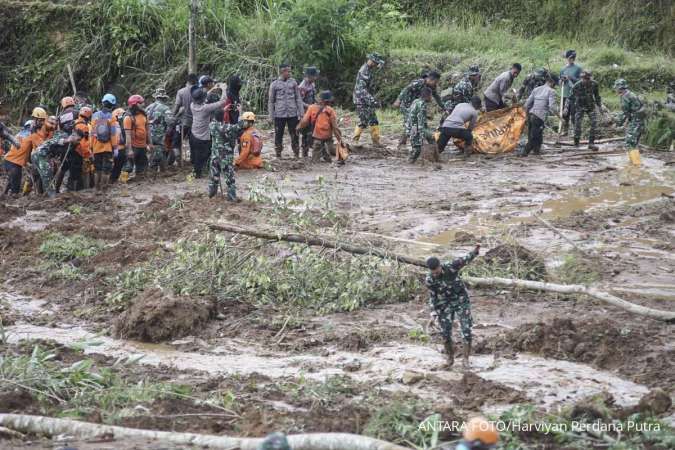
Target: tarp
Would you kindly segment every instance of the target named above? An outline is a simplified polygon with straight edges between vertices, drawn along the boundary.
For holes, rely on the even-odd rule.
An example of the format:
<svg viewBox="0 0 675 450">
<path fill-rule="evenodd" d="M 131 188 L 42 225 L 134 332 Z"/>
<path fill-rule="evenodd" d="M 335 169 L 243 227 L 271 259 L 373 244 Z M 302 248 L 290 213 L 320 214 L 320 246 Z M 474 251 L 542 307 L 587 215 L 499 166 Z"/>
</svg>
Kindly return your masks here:
<svg viewBox="0 0 675 450">
<path fill-rule="evenodd" d="M 474 142 L 473 146 L 475 151 L 486 154 L 499 154 L 514 151 L 518 146 L 520 137 L 526 125 L 526 114 L 524 108 L 520 106 L 514 106 L 509 108 L 488 112 L 481 115 L 473 131 Z"/>
</svg>

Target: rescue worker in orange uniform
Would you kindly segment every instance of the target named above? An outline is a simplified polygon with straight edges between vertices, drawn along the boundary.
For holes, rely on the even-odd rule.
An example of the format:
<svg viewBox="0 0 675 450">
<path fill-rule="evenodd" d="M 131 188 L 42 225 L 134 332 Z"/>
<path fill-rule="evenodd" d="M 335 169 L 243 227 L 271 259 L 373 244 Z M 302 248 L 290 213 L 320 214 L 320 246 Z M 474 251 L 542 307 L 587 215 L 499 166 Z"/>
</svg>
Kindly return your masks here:
<svg viewBox="0 0 675 450">
<path fill-rule="evenodd" d="M 32 110 L 33 127 L 30 134 L 22 140 L 19 147 L 12 147 L 5 157 L 5 165 L 8 175 L 8 183 L 5 189 L 5 193 L 10 192 L 13 194 L 18 194 L 21 188 L 21 181 L 23 168 L 29 163 L 31 152 L 43 142 L 51 137 L 54 131 L 56 123 L 52 121 L 47 122 L 47 113 L 43 108 L 37 107 Z"/>
<path fill-rule="evenodd" d="M 262 144 L 262 139 L 260 133 L 254 126 L 256 119 L 255 114 L 249 111 L 242 114 L 241 119 L 248 124 L 239 140 L 240 144 L 240 153 L 234 163 L 237 168 L 242 169 L 259 169 L 263 167 L 263 160 L 261 156 Z"/>
</svg>

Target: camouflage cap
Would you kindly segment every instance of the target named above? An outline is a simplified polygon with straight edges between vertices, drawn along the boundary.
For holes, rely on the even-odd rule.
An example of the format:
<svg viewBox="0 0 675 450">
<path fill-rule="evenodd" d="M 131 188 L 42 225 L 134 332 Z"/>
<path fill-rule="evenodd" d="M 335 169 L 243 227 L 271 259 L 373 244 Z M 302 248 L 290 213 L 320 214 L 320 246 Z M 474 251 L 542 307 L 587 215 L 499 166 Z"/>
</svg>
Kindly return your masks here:
<svg viewBox="0 0 675 450">
<path fill-rule="evenodd" d="M 474 65 L 469 66 L 468 71 L 467 69 L 466 75 L 471 76 L 477 75 L 481 75 L 481 73 L 480 69 L 478 65 L 474 64 Z"/>
<path fill-rule="evenodd" d="M 583 70 L 580 75 L 581 78 L 591 78 L 592 76 L 592 71 L 587 69 L 585 70 Z"/>
<path fill-rule="evenodd" d="M 287 439 L 284 434 L 279 432 L 275 432 L 267 436 L 257 449 L 260 450 L 291 450 Z"/>
<path fill-rule="evenodd" d="M 621 78 L 615 81 L 613 86 L 615 90 L 616 89 L 627 89 L 628 86 L 626 80 Z"/>
<path fill-rule="evenodd" d="M 164 88 L 157 88 L 154 93 L 152 97 L 156 99 L 161 98 L 169 98 Z"/>
<path fill-rule="evenodd" d="M 376 52 L 372 52 L 367 55 L 367 58 L 372 61 L 379 65 L 383 65 L 385 62 L 383 58 L 380 54 Z"/>
</svg>

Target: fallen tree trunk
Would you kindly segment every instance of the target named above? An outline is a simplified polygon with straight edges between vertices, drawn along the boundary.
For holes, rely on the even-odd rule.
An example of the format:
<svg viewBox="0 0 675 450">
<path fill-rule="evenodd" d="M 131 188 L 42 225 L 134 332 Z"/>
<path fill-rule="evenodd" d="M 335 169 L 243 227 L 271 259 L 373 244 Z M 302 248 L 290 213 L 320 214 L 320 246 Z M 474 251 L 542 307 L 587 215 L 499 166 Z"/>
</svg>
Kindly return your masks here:
<svg viewBox="0 0 675 450">
<path fill-rule="evenodd" d="M 596 144 L 599 144 L 616 142 L 623 141 L 625 137 L 615 137 L 611 138 L 600 139 L 593 142 Z M 556 146 L 568 146 L 575 147 L 575 144 L 573 142 L 559 141 L 561 142 L 544 141 L 543 143 L 547 145 Z M 589 141 L 585 140 L 584 141 L 580 141 L 579 145 L 584 145 L 589 143 Z"/>
<path fill-rule="evenodd" d="M 493 287 L 495 286 L 514 287 L 550 292 L 568 294 L 583 294 L 621 308 L 632 313 L 649 317 L 659 320 L 671 322 L 675 321 L 675 312 L 654 309 L 631 303 L 596 288 L 580 285 L 566 285 L 544 282 L 516 279 L 464 277 L 464 280 L 473 285 Z M 251 236 L 268 240 L 301 243 L 308 245 L 335 249 L 354 254 L 374 256 L 420 267 L 426 267 L 425 261 L 421 259 L 392 253 L 377 249 L 358 246 L 351 244 L 341 243 L 319 236 L 306 236 L 298 234 L 276 233 L 271 233 L 258 230 L 248 229 L 232 224 L 206 224 L 211 230 L 222 231 Z"/>
<path fill-rule="evenodd" d="M 0 414 L 0 425 L 15 431 L 49 436 L 66 435 L 85 440 L 103 437 L 115 439 L 136 438 L 146 439 L 179 445 L 192 445 L 206 448 L 236 450 L 256 450 L 263 439 L 259 438 L 245 438 L 159 431 L 145 430 L 89 423 L 72 420 L 19 414 Z M 404 447 L 368 437 L 344 433 L 311 433 L 311 434 L 288 435 L 289 446 L 294 450 L 410 450 Z"/>
</svg>

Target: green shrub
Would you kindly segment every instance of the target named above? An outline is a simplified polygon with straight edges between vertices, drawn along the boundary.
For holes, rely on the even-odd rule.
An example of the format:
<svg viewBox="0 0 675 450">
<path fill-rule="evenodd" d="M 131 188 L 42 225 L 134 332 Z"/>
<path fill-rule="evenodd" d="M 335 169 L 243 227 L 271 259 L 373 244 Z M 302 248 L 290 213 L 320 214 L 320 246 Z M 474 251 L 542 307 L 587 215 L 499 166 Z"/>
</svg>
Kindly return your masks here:
<svg viewBox="0 0 675 450">
<path fill-rule="evenodd" d="M 80 234 L 75 234 L 68 236 L 58 233 L 49 233 L 44 239 L 38 251 L 54 262 L 66 262 L 76 259 L 82 259 L 91 257 L 95 255 L 103 248 L 103 244 L 99 240 L 92 239 Z"/>
</svg>

